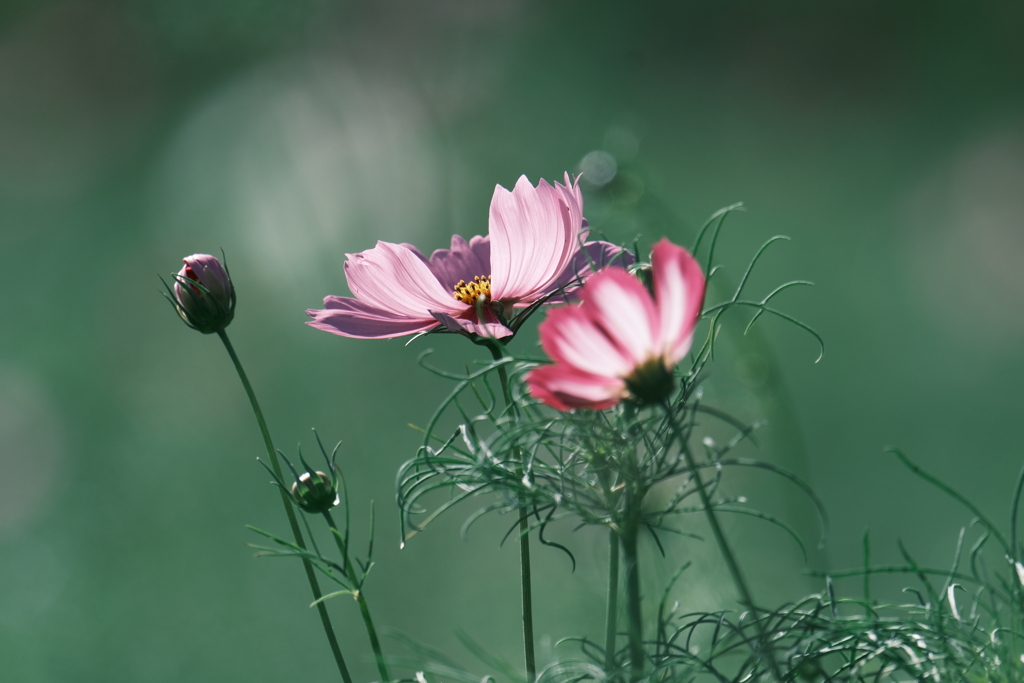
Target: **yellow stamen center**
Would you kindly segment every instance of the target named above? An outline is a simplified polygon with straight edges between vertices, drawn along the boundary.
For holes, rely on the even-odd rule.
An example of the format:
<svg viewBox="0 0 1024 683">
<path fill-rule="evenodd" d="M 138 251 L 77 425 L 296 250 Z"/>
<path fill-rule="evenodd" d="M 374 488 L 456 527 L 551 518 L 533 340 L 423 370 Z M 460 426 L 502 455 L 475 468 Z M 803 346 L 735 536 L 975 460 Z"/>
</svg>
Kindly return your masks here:
<svg viewBox="0 0 1024 683">
<path fill-rule="evenodd" d="M 475 305 L 482 296 L 485 304 L 491 302 L 491 277 L 488 275 L 484 276 L 475 276 L 472 280 L 468 282 L 461 280 L 455 285 L 453 295 L 456 300 L 468 305 Z"/>
</svg>

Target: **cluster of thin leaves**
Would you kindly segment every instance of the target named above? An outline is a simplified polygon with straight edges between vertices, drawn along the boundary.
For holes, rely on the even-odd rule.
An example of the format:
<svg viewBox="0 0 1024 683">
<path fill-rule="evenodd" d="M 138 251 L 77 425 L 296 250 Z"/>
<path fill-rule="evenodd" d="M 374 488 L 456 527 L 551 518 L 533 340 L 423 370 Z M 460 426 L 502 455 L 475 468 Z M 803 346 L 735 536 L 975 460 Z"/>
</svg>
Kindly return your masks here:
<svg viewBox="0 0 1024 683">
<path fill-rule="evenodd" d="M 398 475 L 399 505 L 402 511 L 404 540 L 409 538 L 446 510 L 468 498 L 494 493 L 493 499 L 470 515 L 463 527 L 464 534 L 473 522 L 489 512 L 505 512 L 528 506 L 540 541 L 550 545 L 542 533 L 549 523 L 570 517 L 580 525 L 617 526 L 623 503 L 622 495 L 626 488 L 643 493 L 669 481 L 675 490 L 661 505 L 645 507 L 642 523 L 660 545 L 659 532 L 681 533 L 672 522 L 673 517 L 704 510 L 694 499 L 696 488 L 682 449 L 690 449 L 704 417 L 711 417 L 736 428 L 734 436 L 721 445 L 708 437 L 699 440 L 698 470 L 707 471 L 705 486 L 713 498 L 728 467 L 767 469 L 794 482 L 817 502 L 812 491 L 795 475 L 771 463 L 732 456 L 732 451 L 760 425 L 744 425 L 724 412 L 703 404 L 693 375 L 680 377 L 680 388 L 665 410 L 623 404 L 609 410 L 555 413 L 530 398 L 518 377 L 534 365 L 507 357 L 460 377 L 434 369 L 458 383 L 424 430 L 425 439 L 416 458 L 404 464 Z M 716 511 L 753 515 L 782 527 L 799 543 L 801 538 L 788 525 L 768 514 L 742 506 L 742 498 L 715 498 Z M 505 407 L 495 389 L 495 374 L 508 372 L 513 402 Z M 459 415 L 458 427 L 444 440 L 437 435 L 438 425 L 447 409 Z M 440 490 L 450 495 L 430 511 L 420 501 Z M 472 401 L 474 413 L 465 405 Z"/>
<path fill-rule="evenodd" d="M 1007 541 L 997 526 L 967 499 L 894 449 L 896 456 L 914 473 L 946 492 L 976 515 L 969 526 L 978 529 L 978 537 L 965 553 L 966 527 L 961 530 L 951 567 L 944 569 L 921 567 L 900 543 L 904 564 L 880 566 L 870 564 L 869 536 L 865 535 L 863 568 L 825 576 L 826 591 L 773 611 L 746 612 L 735 619 L 723 612 L 665 616 L 670 583 L 659 606 L 657 638 L 651 643 L 652 680 L 733 682 L 775 679 L 766 668 L 752 620 L 759 619 L 770 636 L 770 647 L 786 681 L 925 681 L 1010 682 L 1024 680 L 1024 635 L 1021 630 L 1024 607 L 1024 566 L 1020 562 L 1016 540 Z M 886 574 L 902 574 L 915 578 L 916 585 L 903 589 L 910 602 L 888 603 L 872 600 L 870 578 Z M 833 578 L 862 577 L 863 598 L 837 598 Z M 1016 539 L 1016 514 L 1024 478 L 1022 471 L 1012 505 L 1010 539 Z M 1000 557 L 1001 571 L 991 571 L 986 560 L 986 548 L 996 545 L 988 554 Z"/>
<path fill-rule="evenodd" d="M 295 505 L 297 514 L 304 524 L 310 546 L 306 548 L 257 527 L 248 526 L 249 529 L 273 542 L 274 546 L 248 544 L 257 551 L 256 557 L 293 557 L 306 559 L 323 575 L 341 588 L 326 594 L 312 603 L 311 607 L 322 601 L 345 595 L 353 595 L 361 590 L 374 564 L 373 557 L 375 522 L 374 506 L 371 501 L 369 517 L 369 539 L 365 558 L 355 555 L 352 549 L 351 514 L 346 480 L 342 470 L 337 464 L 337 455 L 341 442 L 337 443 L 329 457 L 318 434 L 314 429 L 315 438 L 334 484 L 337 495 L 337 503 L 344 514 L 343 525 L 335 526 L 333 518 L 328 516 L 329 529 L 340 554 L 338 560 L 321 551 L 306 514 L 299 508 L 290 489 L 268 468 L 274 484 L 284 490 L 291 504 Z M 279 454 L 297 481 L 300 477 L 299 472 L 280 449 Z M 316 472 L 305 460 L 299 447 L 298 456 L 304 472 Z"/>
<path fill-rule="evenodd" d="M 1024 481 L 1023 470 L 1013 501 L 1009 540 L 974 504 L 899 453 L 894 453 L 916 474 L 945 491 L 976 516 L 960 533 L 951 567 L 943 569 L 921 567 L 900 544 L 903 565 L 871 565 L 868 535 L 864 542 L 864 567 L 825 576 L 825 591 L 773 610 L 698 612 L 683 612 L 678 602 L 669 607 L 673 587 L 690 565 L 681 566 L 666 586 L 657 605 L 655 627 L 645 645 L 648 661 L 646 681 L 738 683 L 760 681 L 891 683 L 915 681 L 959 681 L 969 683 L 1013 683 L 1024 680 L 1024 569 L 1016 540 L 1016 514 Z M 542 683 L 629 681 L 629 662 L 625 645 L 613 658 L 615 667 L 608 671 L 603 647 L 586 638 L 567 638 L 561 645 L 577 645 L 578 654 L 548 664 L 537 679 Z M 426 673 L 461 683 L 476 683 L 482 680 L 439 654 L 407 642 L 421 657 L 417 663 Z M 913 577 L 915 584 L 903 590 L 909 601 L 885 602 L 872 598 L 870 578 L 894 573 Z M 509 681 L 519 678 L 513 667 L 488 656 L 484 650 L 463 635 L 463 642 L 488 668 Z M 863 579 L 863 597 L 838 597 L 833 581 L 852 577 Z M 759 633 L 769 633 L 768 648 L 781 674 L 771 672 Z M 993 570 L 985 556 L 999 556 L 1000 568 Z M 964 541 L 971 528 L 978 536 L 968 548 Z"/>
</svg>

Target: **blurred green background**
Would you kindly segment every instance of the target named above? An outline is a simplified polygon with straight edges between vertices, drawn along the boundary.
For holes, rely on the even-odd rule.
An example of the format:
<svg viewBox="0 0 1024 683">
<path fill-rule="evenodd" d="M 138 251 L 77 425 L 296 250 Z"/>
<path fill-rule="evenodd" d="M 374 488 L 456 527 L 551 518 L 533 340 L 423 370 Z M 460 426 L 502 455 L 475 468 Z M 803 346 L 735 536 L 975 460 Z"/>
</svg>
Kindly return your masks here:
<svg viewBox="0 0 1024 683">
<path fill-rule="evenodd" d="M 241 388 L 218 341 L 186 330 L 162 298 L 156 274 L 176 271 L 184 254 L 226 250 L 240 296 L 231 334 L 262 401 L 279 447 L 291 453 L 315 425 L 329 442 L 339 439 L 361 529 L 371 498 L 377 505 L 377 562 L 366 589 L 378 623 L 448 652 L 484 673 L 456 640 L 457 627 L 497 654 L 519 663 L 517 550 L 497 547 L 509 518 L 485 519 L 463 543 L 457 529 L 472 507 L 456 510 L 399 551 L 393 474 L 419 443 L 408 422 L 423 424 L 448 386 L 415 365 L 421 349 L 437 348 L 436 363 L 456 368 L 482 354 L 459 338 L 369 343 L 326 335 L 301 324 L 325 294 L 345 294 L 342 259 L 383 239 L 443 248 L 450 233 L 483 234 L 493 185 L 586 171 L 586 216 L 611 240 L 672 238 L 687 243 L 714 209 L 743 200 L 749 211 L 729 220 L 723 242 L 724 276 L 735 281 L 758 244 L 780 232 L 794 239 L 770 251 L 750 284 L 754 295 L 790 278 L 814 280 L 817 288 L 786 293 L 778 304 L 820 330 L 829 347 L 820 364 L 812 338 L 774 319 L 743 339 L 741 315 L 730 321 L 707 397 L 747 421 L 768 417 L 760 448 L 743 451 L 794 468 L 812 483 L 830 508 L 833 538 L 805 565 L 796 546 L 773 528 L 729 520 L 758 596 L 769 603 L 821 588 L 804 570 L 856 566 L 866 526 L 879 560 L 895 559 L 899 537 L 921 562 L 946 566 L 965 514 L 900 468 L 880 449 L 895 443 L 1003 520 L 1023 454 L 1021 387 L 1024 379 L 1024 5 L 1018 2 L 606 2 L 233 0 L 7 1 L 0 5 L 0 239 L 5 287 L 0 330 L 0 680 L 13 682 L 331 680 L 336 676 L 297 564 L 253 557 L 245 524 L 285 532 L 277 497 L 255 459 L 262 447 Z M 538 634 L 542 662 L 561 636 L 600 631 L 604 537 L 561 530 L 581 565 L 575 574 L 557 551 L 537 552 Z M 644 578 L 652 594 L 684 557 L 697 562 L 678 592 L 689 607 L 734 605 L 710 546 L 687 541 Z M 816 536 L 816 520 L 796 489 L 762 476 L 737 484 L 749 499 Z M 353 604 L 342 598 L 330 604 L 357 681 L 374 677 Z M 516 343 L 531 349 L 533 330 Z"/>
</svg>

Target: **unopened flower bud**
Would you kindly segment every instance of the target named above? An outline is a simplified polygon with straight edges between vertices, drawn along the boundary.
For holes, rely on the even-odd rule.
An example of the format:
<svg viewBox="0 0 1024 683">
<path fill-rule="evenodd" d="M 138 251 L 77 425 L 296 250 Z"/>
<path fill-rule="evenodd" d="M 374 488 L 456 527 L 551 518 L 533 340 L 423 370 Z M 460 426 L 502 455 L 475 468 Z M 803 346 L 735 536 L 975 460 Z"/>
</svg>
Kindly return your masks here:
<svg viewBox="0 0 1024 683">
<path fill-rule="evenodd" d="M 206 254 L 195 254 L 183 259 L 185 265 L 176 275 L 173 289 L 175 306 L 179 314 L 188 325 L 205 334 L 218 332 L 224 329 L 233 319 L 235 305 L 235 292 L 228 273 L 216 257 Z"/>
<path fill-rule="evenodd" d="M 292 486 L 291 491 L 292 497 L 302 510 L 312 513 L 323 513 L 340 502 L 335 482 L 325 473 L 318 471 L 313 473 L 307 472 L 302 474 Z"/>
</svg>

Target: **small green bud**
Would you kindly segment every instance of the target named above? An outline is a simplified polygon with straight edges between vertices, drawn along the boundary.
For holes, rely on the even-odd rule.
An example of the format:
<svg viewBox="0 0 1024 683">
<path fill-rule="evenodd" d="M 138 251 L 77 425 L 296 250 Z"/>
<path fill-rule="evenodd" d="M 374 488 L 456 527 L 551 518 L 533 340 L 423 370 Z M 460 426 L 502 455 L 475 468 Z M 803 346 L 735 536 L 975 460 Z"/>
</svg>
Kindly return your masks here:
<svg viewBox="0 0 1024 683">
<path fill-rule="evenodd" d="M 340 501 L 336 483 L 325 473 L 318 471 L 313 473 L 307 472 L 302 474 L 297 481 L 293 483 L 291 490 L 292 497 L 302 510 L 311 513 L 322 513 L 337 505 Z"/>
</svg>

